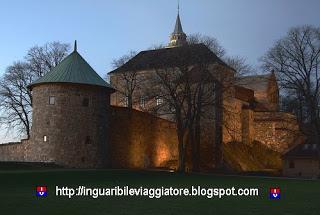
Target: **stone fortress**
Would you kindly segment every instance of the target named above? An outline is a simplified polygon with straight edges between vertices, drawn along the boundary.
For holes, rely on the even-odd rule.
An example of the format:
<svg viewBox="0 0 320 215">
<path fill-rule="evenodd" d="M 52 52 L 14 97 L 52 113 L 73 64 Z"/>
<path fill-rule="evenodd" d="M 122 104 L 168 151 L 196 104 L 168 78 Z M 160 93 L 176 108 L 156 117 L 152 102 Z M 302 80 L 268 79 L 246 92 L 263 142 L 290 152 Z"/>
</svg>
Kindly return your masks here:
<svg viewBox="0 0 320 215">
<path fill-rule="evenodd" d="M 175 123 L 165 118 L 144 111 L 145 104 L 155 107 L 162 104 L 157 96 L 147 97 L 142 94 L 151 87 L 142 85 L 140 89 L 134 94 L 133 109 L 126 108 L 127 98 L 121 93 L 121 74 L 132 72 L 133 68 L 137 74 L 147 74 L 148 78 L 153 71 L 161 66 L 174 67 L 174 63 L 168 60 L 172 54 L 191 63 L 195 55 L 203 57 L 214 69 L 218 64 L 221 69 L 221 74 L 232 78 L 233 82 L 228 93 L 228 97 L 223 97 L 223 104 L 227 106 L 227 113 L 223 114 L 223 128 L 222 137 L 224 144 L 235 144 L 239 142 L 251 145 L 258 141 L 274 151 L 282 152 L 295 141 L 299 134 L 299 129 L 295 117 L 291 114 L 278 111 L 279 95 L 277 81 L 274 73 L 263 75 L 239 77 L 235 77 L 234 70 L 227 65 L 205 46 L 201 44 L 191 45 L 186 45 L 186 36 L 182 29 L 180 18 L 178 14 L 174 31 L 171 36 L 169 44 L 167 48 L 146 51 L 142 51 L 121 67 L 109 73 L 110 77 L 110 84 L 104 81 L 79 54 L 75 43 L 74 51 L 49 73 L 29 85 L 33 98 L 33 109 L 31 138 L 17 143 L 0 144 L 0 161 L 48 162 L 67 167 L 82 168 L 97 168 L 101 167 L 124 168 L 157 168 L 176 169 L 178 156 L 178 144 L 175 128 Z M 202 151 L 202 163 L 209 164 L 205 168 L 212 168 L 214 150 L 212 146 L 213 130 L 203 131 Z"/>
</svg>

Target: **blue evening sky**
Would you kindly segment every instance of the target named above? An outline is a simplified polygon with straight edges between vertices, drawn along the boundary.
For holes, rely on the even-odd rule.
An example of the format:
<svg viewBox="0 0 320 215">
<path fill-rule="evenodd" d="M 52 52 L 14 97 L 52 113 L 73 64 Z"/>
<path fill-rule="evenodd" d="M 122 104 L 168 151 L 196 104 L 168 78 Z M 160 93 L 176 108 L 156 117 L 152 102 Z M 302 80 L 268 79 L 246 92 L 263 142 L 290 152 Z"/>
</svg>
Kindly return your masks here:
<svg viewBox="0 0 320 215">
<path fill-rule="evenodd" d="M 141 51 L 153 45 L 168 42 L 169 36 L 173 29 L 177 12 L 177 0 L 55 0 L 0 0 L 0 76 L 12 62 L 23 59 L 28 49 L 35 45 L 42 45 L 47 42 L 58 41 L 72 44 L 76 38 L 78 42 L 78 51 L 101 76 L 105 76 L 106 72 L 111 70 L 111 64 L 112 59 L 119 57 L 131 50 Z M 200 33 L 215 37 L 226 49 L 229 55 L 239 55 L 247 58 L 249 63 L 257 66 L 258 60 L 276 40 L 284 36 L 289 28 L 296 25 L 309 24 L 320 27 L 320 0 L 180 0 L 181 9 L 180 13 L 185 34 Z M 0 133 L 0 143 L 2 138 Z"/>
</svg>

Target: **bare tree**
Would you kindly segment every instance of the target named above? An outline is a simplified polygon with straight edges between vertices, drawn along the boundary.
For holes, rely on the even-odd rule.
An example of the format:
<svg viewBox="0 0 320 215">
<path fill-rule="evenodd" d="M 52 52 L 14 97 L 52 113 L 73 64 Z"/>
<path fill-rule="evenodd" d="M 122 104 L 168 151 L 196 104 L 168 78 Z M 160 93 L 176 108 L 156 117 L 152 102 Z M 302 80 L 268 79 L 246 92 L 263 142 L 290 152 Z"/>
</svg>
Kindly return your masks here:
<svg viewBox="0 0 320 215">
<path fill-rule="evenodd" d="M 58 65 L 67 55 L 71 45 L 58 42 L 52 42 L 50 43 L 46 43 L 45 45 L 41 46 L 35 46 L 30 49 L 29 50 L 25 58 L 27 62 L 30 67 L 30 71 L 34 73 L 35 73 L 36 77 L 40 77 L 47 73 L 48 72 L 54 67 Z"/>
<path fill-rule="evenodd" d="M 133 96 L 135 91 L 139 84 L 138 70 L 133 69 L 132 71 L 121 72 L 120 70 L 120 76 L 117 76 L 118 80 L 117 81 L 113 81 L 112 83 L 119 93 L 123 95 L 126 100 L 126 103 L 128 108 L 132 108 L 133 106 L 133 101 L 134 97 Z M 114 69 L 119 68 L 129 61 L 131 59 L 137 54 L 135 51 L 131 51 L 127 54 L 126 54 L 119 58 L 112 61 L 112 66 Z"/>
<path fill-rule="evenodd" d="M 240 77 L 244 75 L 252 74 L 255 73 L 255 70 L 252 65 L 251 65 L 247 63 L 245 58 L 240 56 L 234 56 L 230 57 L 225 57 L 224 60 L 226 63 L 227 64 L 235 70 L 235 76 L 239 78 Z"/>
<path fill-rule="evenodd" d="M 26 134 L 27 138 L 31 137 L 30 136 L 31 120 L 31 94 L 26 87 L 30 82 L 30 81 L 34 80 L 34 76 L 32 72 L 30 72 L 28 64 L 21 62 L 15 62 L 12 66 L 8 67 L 6 72 L 0 83 L 0 106 L 3 112 L 2 119 L 0 123 L 5 124 L 9 128 L 18 128 L 19 132 Z"/>
<path fill-rule="evenodd" d="M 185 170 L 185 149 L 186 151 L 185 142 L 185 138 L 188 125 L 188 120 L 184 115 L 191 110 L 186 110 L 184 105 L 186 100 L 185 89 L 186 86 L 180 81 L 186 71 L 186 67 L 182 70 L 178 70 L 175 68 L 167 68 L 165 69 L 157 69 L 155 72 L 156 74 L 151 81 L 153 82 L 154 90 L 156 90 L 158 95 L 160 95 L 163 99 L 166 105 L 167 110 L 172 111 L 173 113 L 176 124 L 176 128 L 178 140 L 178 152 L 179 150 L 178 169 L 179 171 L 184 172 Z"/>
<path fill-rule="evenodd" d="M 305 112 L 306 117 L 306 121 L 302 123 L 308 124 L 310 133 L 307 135 L 313 135 L 320 136 L 320 114 L 319 110 L 320 100 L 319 102 L 320 94 L 320 29 L 312 26 L 298 26 L 290 29 L 285 37 L 276 42 L 274 46 L 262 57 L 263 67 L 267 69 L 276 71 L 276 73 L 280 81 L 282 88 L 288 92 L 294 93 L 296 99 L 301 99 L 301 103 L 299 103 L 300 112 Z"/>
<path fill-rule="evenodd" d="M 189 57 L 181 57 L 181 52 L 174 55 L 173 53 L 168 60 L 174 62 L 175 67 L 169 67 L 163 64 L 159 69 L 155 69 L 155 74 L 150 76 L 148 85 L 153 86 L 152 89 L 147 88 L 149 92 L 162 97 L 163 103 L 161 111 L 165 114 L 172 114 L 174 120 L 176 124 L 176 128 L 178 140 L 179 157 L 178 162 L 178 171 L 185 172 L 185 158 L 187 146 L 191 146 L 192 166 L 193 171 L 198 171 L 200 167 L 200 153 L 201 131 L 201 123 L 207 117 L 207 113 L 210 112 L 219 120 L 215 123 L 216 133 L 222 132 L 222 108 L 216 108 L 217 95 L 222 102 L 222 88 L 220 91 L 216 88 L 223 86 L 216 83 L 220 81 L 218 75 L 219 66 L 216 64 L 216 70 L 211 68 L 212 63 L 203 57 L 196 54 L 185 53 L 185 56 L 192 56 L 192 65 Z M 221 150 L 221 143 L 216 143 L 217 139 L 212 143 L 216 145 L 216 149 Z M 215 136 L 222 142 L 222 134 Z M 221 161 L 220 158 L 215 160 Z M 220 101 L 219 105 L 223 105 Z M 221 153 L 217 153 L 218 157 Z M 216 92 L 221 92 L 220 94 Z"/>
<path fill-rule="evenodd" d="M 255 70 L 252 65 L 248 64 L 246 60 L 246 58 L 239 56 L 228 56 L 226 51 L 216 38 L 209 36 L 203 35 L 199 33 L 195 33 L 197 34 L 191 34 L 191 35 L 187 37 L 187 40 L 188 44 L 199 44 L 201 43 L 205 45 L 214 53 L 220 58 L 227 64 L 236 71 L 235 76 L 239 77 L 243 75 L 255 73 Z"/>
<path fill-rule="evenodd" d="M 1 77 L 0 84 L 0 96 L 1 124 L 6 125 L 7 129 L 16 129 L 20 134 L 25 135 L 28 139 L 30 135 L 32 120 L 32 93 L 26 88 L 29 84 L 48 72 L 62 60 L 66 56 L 69 49 L 69 45 L 56 42 L 48 43 L 41 47 L 35 46 L 28 51 L 25 62 L 16 62 L 12 65 L 8 67 L 3 77 Z"/>
<path fill-rule="evenodd" d="M 195 33 L 197 34 L 192 34 L 187 37 L 187 42 L 189 45 L 192 44 L 198 44 L 202 43 L 205 45 L 214 53 L 219 57 L 221 58 L 225 56 L 226 52 L 226 51 L 220 44 L 216 38 L 200 34 L 201 33 Z"/>
<path fill-rule="evenodd" d="M 234 70 L 226 65 L 222 66 L 215 65 L 213 70 L 212 63 L 208 63 L 208 59 L 195 53 L 194 53 L 190 59 L 181 56 L 190 55 L 190 53 L 180 53 L 185 49 L 181 49 L 179 53 L 168 56 L 169 59 L 162 59 L 163 65 L 156 69 L 153 75 L 145 74 L 149 76 L 143 78 L 145 86 L 141 86 L 142 84 L 137 77 L 137 71 L 126 71 L 121 74 L 120 82 L 115 80 L 119 75 L 114 77 L 115 88 L 128 99 L 128 106 L 132 108 L 133 93 L 137 88 L 144 89 L 146 88 L 146 92 L 142 92 L 145 97 L 149 100 L 156 98 L 160 98 L 163 102 L 163 104 L 148 107 L 143 109 L 151 113 L 162 116 L 168 119 L 173 119 L 176 123 L 176 127 L 179 146 L 179 171 L 185 171 L 185 162 L 186 144 L 191 146 L 193 170 L 199 171 L 201 133 L 203 121 L 208 118 L 208 112 L 211 112 L 210 125 L 214 124 L 215 134 L 215 140 L 212 141 L 215 149 L 214 157 L 216 162 L 216 166 L 220 167 L 222 163 L 222 130 L 224 123 L 222 115 L 225 111 L 223 104 L 223 93 L 231 87 L 227 83 L 226 79 L 230 78 L 230 72 L 224 73 L 225 69 Z M 219 57 L 225 57 L 225 51 L 215 38 L 196 34 L 188 37 L 188 44 L 194 44 L 203 43 Z M 250 68 L 245 62 L 244 58 L 237 57 L 233 58 L 229 58 L 232 65 L 237 67 L 241 73 Z M 130 60 L 134 56 L 129 53 L 123 57 L 114 61 L 113 66 L 116 68 L 120 67 Z M 171 65 L 176 65 L 173 67 L 168 67 L 165 62 Z M 129 67 L 134 68 L 133 62 Z M 163 46 L 157 46 L 156 48 L 163 48 Z M 191 59 L 194 64 L 190 65 Z"/>
</svg>

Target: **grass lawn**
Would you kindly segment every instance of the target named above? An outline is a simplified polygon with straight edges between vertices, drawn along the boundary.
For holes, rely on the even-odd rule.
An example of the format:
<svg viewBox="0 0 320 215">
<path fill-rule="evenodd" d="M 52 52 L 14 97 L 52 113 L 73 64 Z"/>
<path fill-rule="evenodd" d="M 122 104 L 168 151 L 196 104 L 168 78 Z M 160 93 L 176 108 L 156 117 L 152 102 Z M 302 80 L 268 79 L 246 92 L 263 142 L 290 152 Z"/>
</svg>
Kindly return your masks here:
<svg viewBox="0 0 320 215">
<path fill-rule="evenodd" d="M 0 164 L 0 215 L 19 214 L 108 214 L 195 214 L 199 215 L 204 214 L 234 214 L 257 215 L 261 214 L 316 215 L 320 215 L 320 180 L 301 180 L 230 176 L 191 174 L 184 175 L 166 172 L 146 172 L 119 170 L 76 170 L 54 169 L 23 169 L 14 170 L 2 169 Z M 76 197 L 72 198 L 55 196 L 55 185 L 62 186 L 74 186 L 83 185 L 87 187 L 109 187 L 118 186 L 147 187 L 159 187 L 163 186 L 184 187 L 198 186 L 209 187 L 244 187 L 260 188 L 259 197 L 225 197 L 221 199 L 216 198 L 208 199 L 204 197 L 164 197 L 160 199 L 150 199 L 146 197 L 100 197 L 96 199 L 89 197 Z M 281 200 L 269 200 L 268 193 L 269 187 L 281 187 Z M 48 196 L 40 198 L 35 196 L 35 185 L 48 185 Z"/>
</svg>

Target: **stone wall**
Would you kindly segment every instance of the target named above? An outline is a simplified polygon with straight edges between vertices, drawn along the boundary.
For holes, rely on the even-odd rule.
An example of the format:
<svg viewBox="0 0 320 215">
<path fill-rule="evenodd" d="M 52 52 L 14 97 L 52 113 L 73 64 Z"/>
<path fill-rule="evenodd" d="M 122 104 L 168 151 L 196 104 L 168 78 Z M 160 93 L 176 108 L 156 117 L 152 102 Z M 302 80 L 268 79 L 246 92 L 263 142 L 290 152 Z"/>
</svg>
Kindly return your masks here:
<svg viewBox="0 0 320 215">
<path fill-rule="evenodd" d="M 314 159 L 308 158 L 310 159 L 284 159 L 283 162 L 283 174 L 284 176 L 295 177 L 304 177 L 309 178 L 320 177 L 320 170 L 319 166 L 320 164 L 320 160 L 318 159 Z M 294 162 L 294 168 L 290 168 L 290 162 Z"/>
<path fill-rule="evenodd" d="M 299 127 L 295 116 L 289 113 L 274 111 L 255 111 L 248 106 L 248 103 L 238 99 L 229 99 L 224 101 L 224 114 L 223 141 L 224 143 L 233 142 L 242 142 L 246 144 L 250 144 L 254 141 L 258 141 L 275 151 L 282 152 L 290 146 L 296 138 L 300 136 Z"/>
<path fill-rule="evenodd" d="M 23 140 L 20 142 L 14 142 L 2 144 L 0 144 L 0 160 L 3 161 L 25 161 L 25 157 L 27 145 L 28 145 L 28 140 Z"/>
<path fill-rule="evenodd" d="M 253 124 L 254 130 L 254 139 L 264 144 L 275 151 L 282 152 L 289 147 L 300 134 L 299 131 L 299 127 L 297 122 L 295 116 L 289 113 L 279 112 L 254 112 L 254 120 Z"/>
<path fill-rule="evenodd" d="M 33 88 L 33 94 L 34 98 L 33 105 L 34 110 L 32 131 L 30 140 L 24 140 L 20 143 L 16 143 L 0 145 L 0 161 L 19 161 L 52 162 L 65 166 L 74 167 L 97 167 L 109 162 L 110 166 L 114 168 L 165 168 L 176 169 L 178 162 L 178 144 L 175 123 L 156 117 L 144 112 L 120 107 L 109 106 L 109 100 L 108 93 L 98 88 L 91 88 L 87 86 L 67 85 L 43 85 Z M 231 98 L 224 100 L 224 120 L 223 139 L 224 143 L 233 142 L 242 142 L 249 145 L 255 140 L 260 142 L 275 151 L 281 152 L 289 146 L 299 134 L 299 130 L 296 119 L 292 114 L 280 112 L 255 112 L 247 107 L 248 103 L 240 100 Z M 200 165 L 202 169 L 209 169 L 213 168 L 215 130 L 213 120 L 214 116 L 212 111 L 208 111 L 208 119 L 201 122 L 201 132 Z M 82 103 L 84 97 L 90 98 L 89 107 L 83 107 Z M 56 96 L 55 105 L 48 104 L 49 96 Z M 187 154 L 188 168 L 191 168 L 190 153 Z M 49 139 L 45 142 L 43 138 L 45 134 Z"/>
<path fill-rule="evenodd" d="M 103 166 L 107 158 L 106 154 L 107 150 L 107 128 L 108 120 L 107 116 L 109 104 L 109 94 L 106 88 L 86 85 L 72 84 L 47 84 L 36 86 L 32 89 L 33 99 L 33 124 L 30 142 L 31 142 L 32 153 L 28 153 L 28 160 L 36 161 L 40 162 L 45 161 L 51 161 L 57 164 L 70 167 L 78 167 L 82 168 Z M 49 103 L 49 97 L 55 97 L 54 105 Z M 86 98 L 88 100 L 87 105 L 83 105 Z M 48 141 L 43 140 L 45 135 Z"/>
<path fill-rule="evenodd" d="M 109 148 L 106 147 L 105 158 L 113 168 L 135 168 L 139 169 L 146 168 L 156 168 L 177 169 L 178 160 L 178 144 L 175 127 L 175 124 L 169 121 L 155 117 L 147 113 L 120 107 L 111 107 L 109 121 L 105 121 L 105 126 L 109 122 L 110 136 L 104 140 L 109 142 Z M 44 142 L 42 138 L 43 134 L 38 134 L 44 130 L 33 128 L 32 139 L 14 143 L 0 144 L 0 161 L 50 162 L 71 167 L 92 167 L 92 164 L 98 161 L 89 161 L 97 159 L 96 155 L 97 147 L 92 144 L 85 144 L 85 139 L 77 131 L 79 125 L 90 130 L 88 131 L 83 131 L 83 136 L 91 130 L 84 124 L 88 124 L 88 120 L 78 121 L 78 125 L 70 126 L 69 129 L 63 132 L 58 127 L 54 129 L 48 129 L 48 141 Z M 63 127 L 65 127 L 61 124 L 70 125 L 64 121 L 58 124 Z M 72 138 L 68 138 L 65 132 L 70 132 Z M 86 156 L 87 160 L 82 160 L 82 156 Z M 52 120 L 51 125 L 58 122 Z M 45 110 L 41 115 L 46 116 Z M 54 132 L 61 132 L 59 136 Z M 60 139 L 62 142 L 55 142 Z M 93 137 L 93 141 L 98 137 Z M 33 136 L 36 134 L 41 137 Z M 104 137 L 107 137 L 105 132 Z M 98 129 L 94 127 L 92 129 Z M 74 139 L 75 137 L 80 139 Z"/>
<path fill-rule="evenodd" d="M 233 142 L 241 142 L 243 139 L 243 135 L 247 135 L 243 133 L 243 122 L 245 122 L 246 121 L 242 113 L 243 109 L 242 107 L 244 106 L 248 106 L 248 103 L 244 101 L 237 99 L 234 98 L 224 99 L 224 104 L 223 110 L 224 108 L 223 117 L 223 141 L 224 143 Z"/>
<path fill-rule="evenodd" d="M 245 144 L 250 144 L 253 142 L 254 138 L 254 127 L 253 123 L 254 119 L 254 111 L 249 108 L 243 107 L 241 113 L 241 122 L 242 142 Z"/>
<path fill-rule="evenodd" d="M 147 113 L 120 107 L 111 106 L 110 123 L 110 148 L 111 166 L 114 168 L 134 168 L 138 169 L 147 168 L 165 168 L 176 169 L 177 167 L 178 153 L 178 142 L 174 123 L 160 118 L 155 117 Z"/>
</svg>

